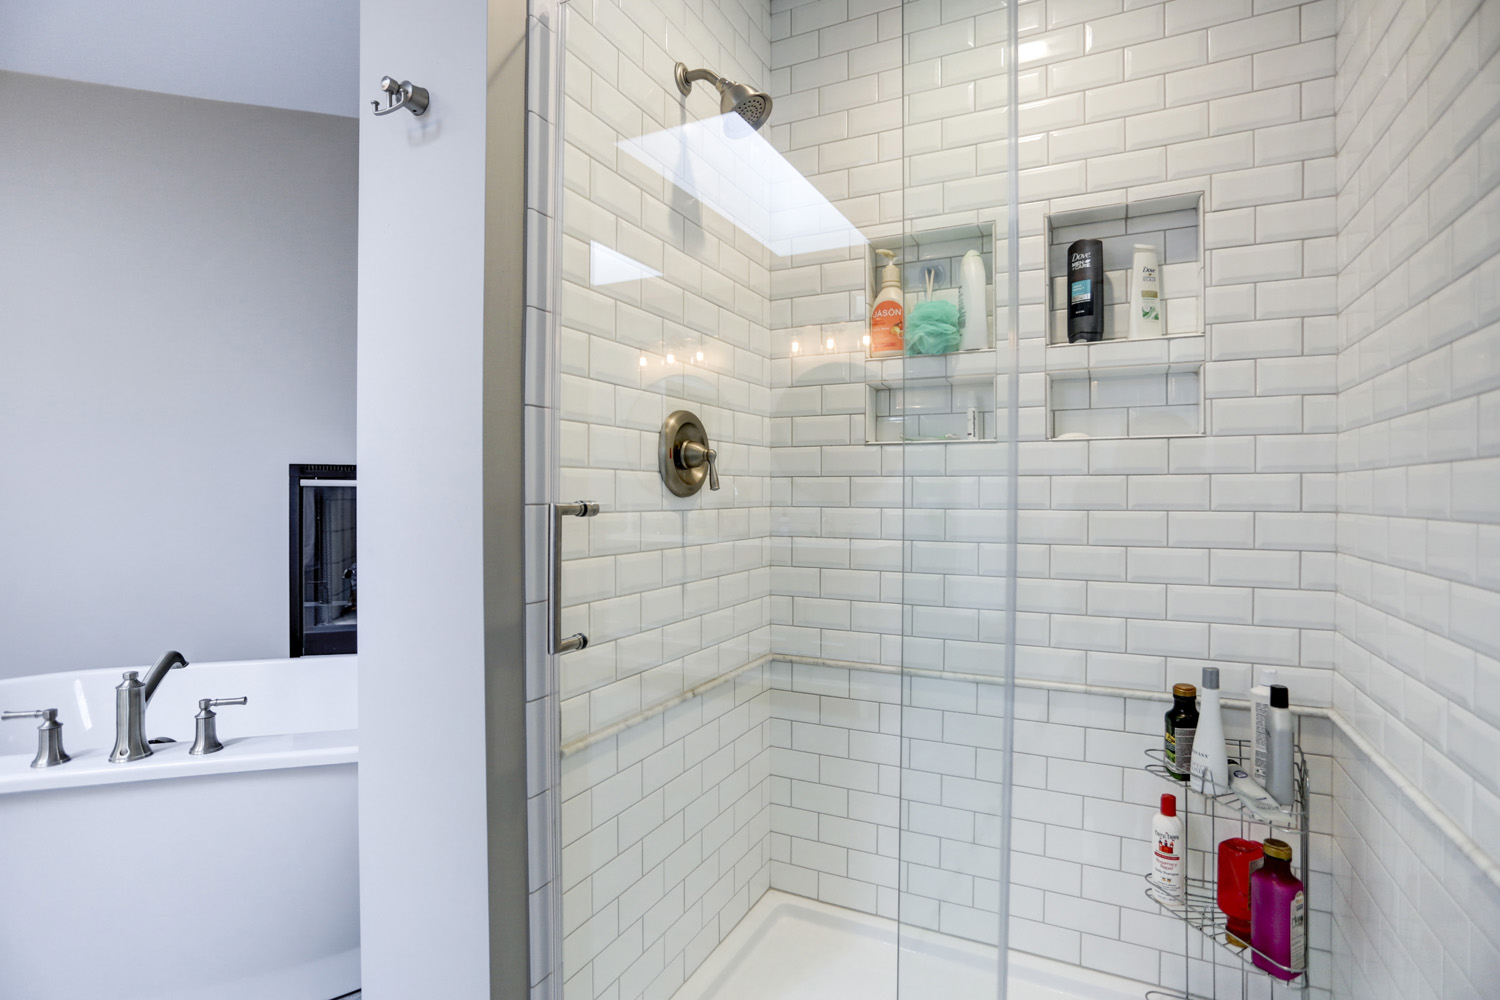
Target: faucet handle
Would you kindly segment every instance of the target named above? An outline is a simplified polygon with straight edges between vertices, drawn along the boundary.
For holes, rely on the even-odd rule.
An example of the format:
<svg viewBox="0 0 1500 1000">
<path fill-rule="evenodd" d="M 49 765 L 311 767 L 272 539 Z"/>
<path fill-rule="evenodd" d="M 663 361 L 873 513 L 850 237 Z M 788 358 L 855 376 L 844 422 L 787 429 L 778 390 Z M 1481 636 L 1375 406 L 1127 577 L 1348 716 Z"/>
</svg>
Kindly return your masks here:
<svg viewBox="0 0 1500 1000">
<path fill-rule="evenodd" d="M 192 755 L 204 755 L 217 752 L 224 747 L 216 732 L 216 714 L 212 708 L 219 706 L 237 706 L 247 704 L 249 698 L 243 696 L 235 698 L 215 699 L 204 698 L 199 700 L 199 712 L 195 717 L 196 725 L 195 740 L 189 752 Z"/>
<path fill-rule="evenodd" d="M 36 710 L 0 712 L 0 720 L 10 720 L 28 718 L 39 718 L 43 720 L 38 729 L 38 749 L 31 766 L 35 768 L 54 766 L 68 761 L 72 758 L 63 750 L 61 738 L 62 724 L 57 718 L 58 709 L 54 708 Z"/>
</svg>

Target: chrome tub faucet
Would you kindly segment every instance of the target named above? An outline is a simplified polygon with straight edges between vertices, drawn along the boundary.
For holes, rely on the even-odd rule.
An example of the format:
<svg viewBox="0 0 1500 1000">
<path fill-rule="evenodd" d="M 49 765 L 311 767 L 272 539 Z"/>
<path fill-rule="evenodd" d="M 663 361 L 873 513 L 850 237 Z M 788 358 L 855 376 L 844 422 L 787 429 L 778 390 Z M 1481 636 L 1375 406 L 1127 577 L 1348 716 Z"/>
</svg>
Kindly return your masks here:
<svg viewBox="0 0 1500 1000">
<path fill-rule="evenodd" d="M 188 666 L 188 661 L 177 651 L 169 650 L 148 670 L 145 681 L 141 682 L 137 671 L 125 671 L 121 684 L 116 687 L 116 744 L 109 757 L 110 762 L 128 762 L 152 755 L 150 743 L 145 734 L 145 711 L 152 697 L 169 670 Z"/>
</svg>

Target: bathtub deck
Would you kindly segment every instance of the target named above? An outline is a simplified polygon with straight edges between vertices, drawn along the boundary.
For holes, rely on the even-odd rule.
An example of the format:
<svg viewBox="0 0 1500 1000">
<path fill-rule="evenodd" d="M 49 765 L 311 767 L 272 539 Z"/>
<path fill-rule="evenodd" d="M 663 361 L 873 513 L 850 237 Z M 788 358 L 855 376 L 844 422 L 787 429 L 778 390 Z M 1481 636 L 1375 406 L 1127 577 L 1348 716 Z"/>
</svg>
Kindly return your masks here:
<svg viewBox="0 0 1500 1000">
<path fill-rule="evenodd" d="M 672 1000 L 993 1000 L 997 994 L 996 949 L 938 933 L 908 927 L 899 931 L 895 922 L 773 890 L 767 893 L 679 990 Z M 1010 964 L 1008 1000 L 1139 1000 L 1151 986 L 1012 951 Z"/>
<path fill-rule="evenodd" d="M 40 791 L 241 772 L 352 763 L 358 760 L 358 730 L 270 735 L 220 735 L 225 749 L 209 755 L 191 756 L 188 740 L 154 745 L 152 756 L 127 763 L 108 763 L 108 748 L 71 746 L 65 729 L 64 747 L 73 759 L 62 765 L 40 769 L 31 768 L 32 753 L 0 756 L 0 793 Z"/>
</svg>

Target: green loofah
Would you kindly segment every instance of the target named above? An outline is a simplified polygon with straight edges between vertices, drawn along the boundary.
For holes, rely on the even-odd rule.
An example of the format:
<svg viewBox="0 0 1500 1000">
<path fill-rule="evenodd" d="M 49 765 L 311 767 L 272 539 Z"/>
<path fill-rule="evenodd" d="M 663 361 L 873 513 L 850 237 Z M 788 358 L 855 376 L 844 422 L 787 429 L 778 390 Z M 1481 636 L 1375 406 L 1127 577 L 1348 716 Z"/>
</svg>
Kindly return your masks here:
<svg viewBox="0 0 1500 1000">
<path fill-rule="evenodd" d="M 905 331 L 905 346 L 907 355 L 934 355 L 952 352 L 957 349 L 961 341 L 958 306 L 950 301 L 934 300 L 917 304 L 908 313 Z"/>
</svg>

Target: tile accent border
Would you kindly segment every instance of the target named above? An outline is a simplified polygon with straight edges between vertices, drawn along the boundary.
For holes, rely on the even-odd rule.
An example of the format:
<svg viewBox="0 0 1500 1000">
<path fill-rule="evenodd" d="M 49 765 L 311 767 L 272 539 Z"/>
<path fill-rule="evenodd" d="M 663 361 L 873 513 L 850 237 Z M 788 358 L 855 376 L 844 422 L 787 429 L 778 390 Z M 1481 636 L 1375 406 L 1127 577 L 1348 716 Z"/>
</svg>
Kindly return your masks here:
<svg viewBox="0 0 1500 1000">
<path fill-rule="evenodd" d="M 562 756 L 568 757 L 662 713 L 679 704 L 731 681 L 741 674 L 776 661 L 816 666 L 994 684 L 1004 679 L 990 675 L 772 653 L 657 704 L 633 716 L 562 746 Z M 1500 862 L 1458 826 L 1334 708 L 1316 706 L 1297 706 L 1292 711 L 1307 717 L 1328 719 L 1446 836 L 1496 887 L 1500 889 Z M 1172 699 L 1167 692 L 1147 691 L 1094 684 L 1017 678 L 1016 687 L 1168 703 Z M 1222 702 L 1226 708 L 1249 709 L 1249 701 L 1225 697 Z"/>
</svg>

